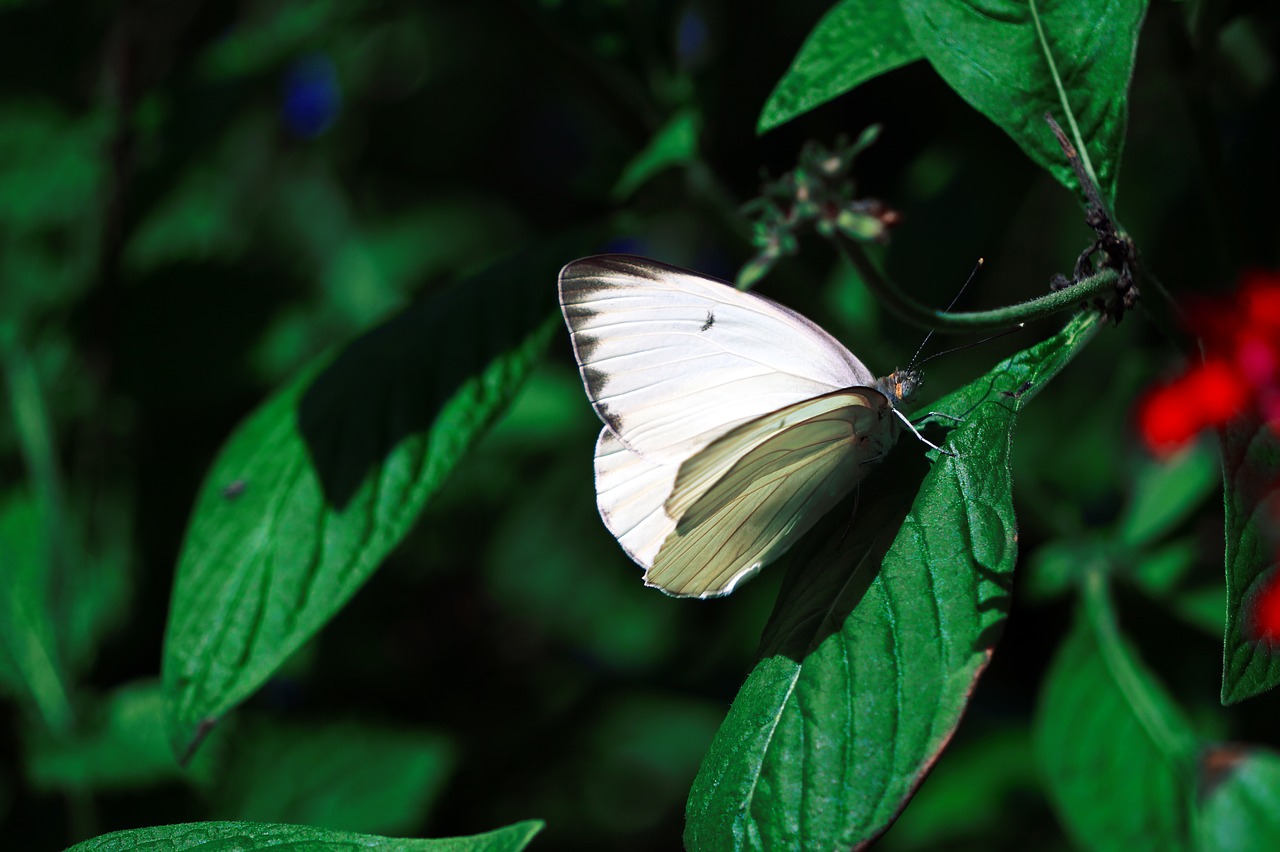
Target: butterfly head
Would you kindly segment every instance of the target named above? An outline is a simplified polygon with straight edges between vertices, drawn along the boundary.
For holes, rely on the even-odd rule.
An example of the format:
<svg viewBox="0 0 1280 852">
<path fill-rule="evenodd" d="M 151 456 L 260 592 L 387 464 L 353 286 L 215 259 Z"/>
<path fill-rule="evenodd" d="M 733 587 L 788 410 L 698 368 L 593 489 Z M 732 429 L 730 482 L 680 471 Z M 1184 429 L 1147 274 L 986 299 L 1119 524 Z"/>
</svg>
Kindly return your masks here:
<svg viewBox="0 0 1280 852">
<path fill-rule="evenodd" d="M 921 372 L 915 369 L 906 369 L 904 370 L 897 370 L 876 382 L 875 388 L 885 395 L 892 407 L 896 407 L 908 400 L 924 381 Z"/>
</svg>

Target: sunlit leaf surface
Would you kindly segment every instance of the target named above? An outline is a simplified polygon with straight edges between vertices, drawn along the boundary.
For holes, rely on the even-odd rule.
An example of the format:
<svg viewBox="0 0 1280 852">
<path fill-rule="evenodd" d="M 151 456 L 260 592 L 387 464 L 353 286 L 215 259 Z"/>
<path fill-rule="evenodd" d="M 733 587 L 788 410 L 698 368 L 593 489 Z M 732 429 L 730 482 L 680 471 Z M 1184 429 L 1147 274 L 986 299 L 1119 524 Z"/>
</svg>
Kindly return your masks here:
<svg viewBox="0 0 1280 852">
<path fill-rule="evenodd" d="M 791 66 L 770 95 L 759 118 L 757 130 L 762 133 L 786 122 L 832 99 L 881 74 L 920 58 L 923 54 L 916 45 L 897 2 L 877 2 L 873 0 L 840 0 L 824 16 L 812 30 Z"/>
<path fill-rule="evenodd" d="M 116 832 L 88 840 L 71 847 L 67 852 L 122 852 L 143 848 L 157 852 L 250 852 L 254 850 L 283 849 L 293 852 L 344 852 L 348 850 L 370 850 L 374 852 L 517 852 L 525 848 L 542 827 L 541 821 L 526 821 L 475 836 L 438 839 L 399 839 L 301 826 L 246 822 L 212 822 L 172 825 Z"/>
<path fill-rule="evenodd" d="M 941 76 L 964 99 L 1006 131 L 1034 161 L 1051 171 L 1068 188 L 1077 185 L 1063 152 L 1042 118 L 1050 112 L 1077 145 L 1083 140 L 1105 200 L 1113 202 L 1128 113 L 1128 93 L 1139 29 L 1146 10 L 1146 0 L 1095 0 L 1052 3 L 1041 0 L 993 0 L 981 3 L 970 0 L 933 0 L 902 5 L 915 42 Z"/>
</svg>

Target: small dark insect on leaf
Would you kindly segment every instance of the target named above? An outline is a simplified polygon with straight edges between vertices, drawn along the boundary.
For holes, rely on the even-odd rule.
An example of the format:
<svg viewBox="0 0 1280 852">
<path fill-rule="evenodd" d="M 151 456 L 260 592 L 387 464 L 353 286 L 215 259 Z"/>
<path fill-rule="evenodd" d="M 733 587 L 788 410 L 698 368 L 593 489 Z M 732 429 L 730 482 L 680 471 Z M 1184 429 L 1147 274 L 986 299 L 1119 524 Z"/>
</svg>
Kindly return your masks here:
<svg viewBox="0 0 1280 852">
<path fill-rule="evenodd" d="M 245 490 L 247 486 L 247 482 L 242 479 L 236 479 L 224 487 L 221 491 L 222 496 L 228 500 L 233 500 L 239 497 Z"/>
<path fill-rule="evenodd" d="M 1016 399 L 1024 394 L 1033 386 L 1032 382 L 1028 381 L 1023 383 L 1020 387 L 1013 391 L 1002 391 L 1001 395 L 1007 398 L 1012 398 Z"/>
<path fill-rule="evenodd" d="M 700 332 L 705 332 L 713 326 L 715 321 L 714 313 L 709 311 L 707 315 L 706 319 L 700 329 Z"/>
</svg>

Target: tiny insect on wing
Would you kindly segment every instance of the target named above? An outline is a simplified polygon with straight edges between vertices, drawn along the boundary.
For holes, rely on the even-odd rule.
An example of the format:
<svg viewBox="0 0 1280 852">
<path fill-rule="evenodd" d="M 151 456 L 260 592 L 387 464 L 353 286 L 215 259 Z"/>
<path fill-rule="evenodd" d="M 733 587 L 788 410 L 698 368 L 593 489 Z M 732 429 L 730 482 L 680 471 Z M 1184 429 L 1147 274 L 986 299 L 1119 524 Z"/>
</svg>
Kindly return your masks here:
<svg viewBox="0 0 1280 852">
<path fill-rule="evenodd" d="M 597 440 L 595 464 L 598 507 L 605 522 L 627 553 L 646 570 L 645 582 L 675 596 L 709 597 L 726 594 L 781 554 L 865 476 L 871 463 L 886 454 L 900 431 L 898 406 L 919 380 L 909 371 L 880 380 L 826 331 L 794 311 L 711 278 L 642 258 L 607 254 L 572 262 L 560 274 L 560 298 L 586 391 L 605 426 Z"/>
</svg>

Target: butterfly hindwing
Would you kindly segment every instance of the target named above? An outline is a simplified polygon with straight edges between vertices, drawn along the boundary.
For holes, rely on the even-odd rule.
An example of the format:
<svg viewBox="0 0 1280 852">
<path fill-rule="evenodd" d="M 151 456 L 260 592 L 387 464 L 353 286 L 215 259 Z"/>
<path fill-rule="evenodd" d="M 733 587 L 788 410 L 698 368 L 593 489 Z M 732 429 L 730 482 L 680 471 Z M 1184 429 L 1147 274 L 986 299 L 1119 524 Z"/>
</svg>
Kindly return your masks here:
<svg viewBox="0 0 1280 852">
<path fill-rule="evenodd" d="M 806 401 L 735 430 L 686 462 L 678 476 L 671 500 L 682 501 L 674 529 L 659 549 L 645 577 L 646 583 L 674 595 L 708 597 L 726 594 L 784 552 L 827 511 L 855 487 L 875 460 L 885 453 L 898 432 L 883 396 L 868 389 L 856 389 Z M 699 478 L 686 475 L 699 468 L 724 471 L 708 486 L 699 488 L 690 503 L 681 482 L 691 485 Z M 757 441 L 751 432 L 768 436 Z"/>
</svg>

